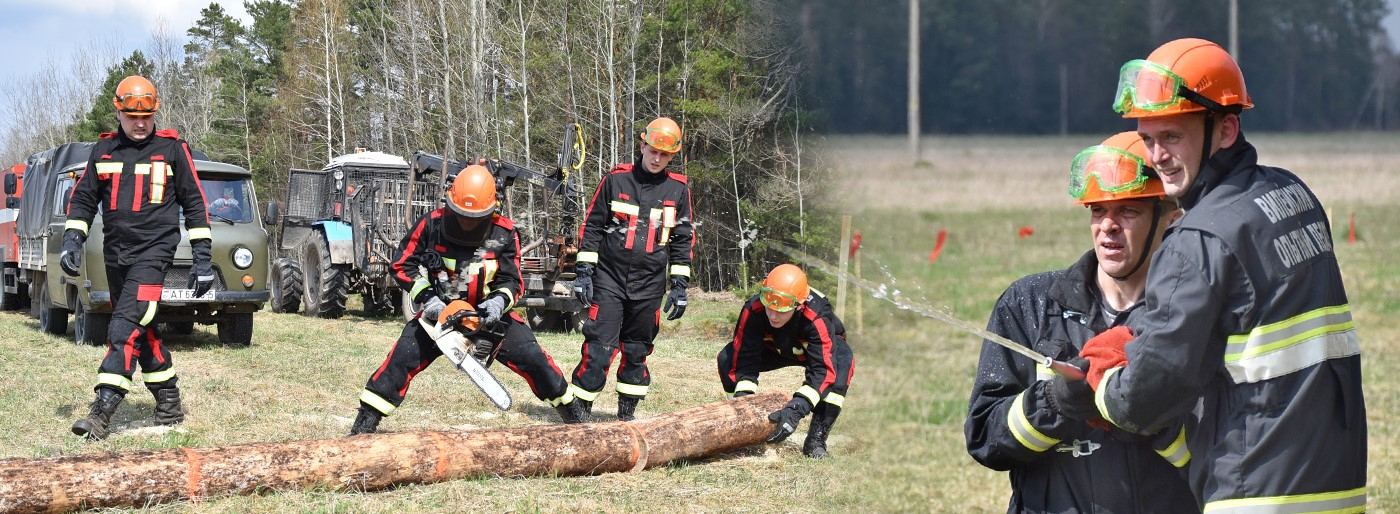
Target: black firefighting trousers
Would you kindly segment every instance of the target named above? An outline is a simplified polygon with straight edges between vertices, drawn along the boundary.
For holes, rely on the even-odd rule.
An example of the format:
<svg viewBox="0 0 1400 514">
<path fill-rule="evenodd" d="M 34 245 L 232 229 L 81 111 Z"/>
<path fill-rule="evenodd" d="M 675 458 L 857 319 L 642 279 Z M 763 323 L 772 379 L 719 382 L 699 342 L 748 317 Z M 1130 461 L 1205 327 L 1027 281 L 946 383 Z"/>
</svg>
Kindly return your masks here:
<svg viewBox="0 0 1400 514">
<path fill-rule="evenodd" d="M 651 379 L 646 360 L 653 350 L 653 342 L 659 330 L 661 298 L 638 300 L 628 300 L 615 293 L 604 290 L 596 290 L 593 304 L 583 328 L 584 342 L 581 349 L 582 359 L 573 374 L 572 381 L 574 396 L 589 401 L 595 401 L 604 388 L 610 366 L 620 350 L 623 355 L 618 369 L 616 389 L 620 396 L 644 398 L 647 394 Z"/>
<path fill-rule="evenodd" d="M 140 365 L 143 382 L 151 391 L 177 385 L 169 351 L 163 345 L 158 331 L 152 324 L 161 295 L 169 259 L 139 259 L 126 266 L 118 265 L 112 256 L 108 256 L 105 265 L 113 307 L 112 317 L 108 329 L 108 350 L 98 369 L 98 388 L 107 387 L 124 394 L 131 389 L 136 364 Z"/>
</svg>

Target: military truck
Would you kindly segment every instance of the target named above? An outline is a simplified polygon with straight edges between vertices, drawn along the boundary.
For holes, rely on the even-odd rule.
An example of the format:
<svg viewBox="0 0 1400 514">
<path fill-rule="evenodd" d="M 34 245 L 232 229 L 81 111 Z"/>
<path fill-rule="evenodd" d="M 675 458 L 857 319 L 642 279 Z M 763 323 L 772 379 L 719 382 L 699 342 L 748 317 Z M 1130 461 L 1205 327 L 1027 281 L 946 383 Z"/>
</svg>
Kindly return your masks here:
<svg viewBox="0 0 1400 514">
<path fill-rule="evenodd" d="M 250 172 L 238 166 L 210 161 L 201 152 L 192 152 L 207 202 L 225 201 L 209 208 L 213 244 L 212 255 L 216 276 L 214 288 L 202 297 L 195 297 L 189 280 L 192 257 L 185 229 L 167 274 L 154 323 L 163 323 L 167 331 L 188 334 L 196 323 L 216 325 L 220 343 L 241 347 L 251 345 L 253 333 L 253 314 L 267 301 L 268 235 L 260 218 Z M 74 316 L 75 338 L 80 344 L 105 345 L 112 307 L 104 266 L 101 214 L 91 222 L 79 276 L 70 278 L 58 266 L 69 197 L 76 180 L 83 174 L 93 143 L 69 143 L 28 157 L 17 228 L 19 245 L 18 283 L 27 285 L 30 293 L 32 314 L 39 319 L 42 330 L 54 334 L 65 334 L 70 313 Z"/>
<path fill-rule="evenodd" d="M 17 281 L 18 267 L 18 240 L 16 230 L 19 203 L 25 165 L 19 164 L 0 172 L 0 179 L 4 185 L 0 195 L 0 202 L 4 203 L 0 211 L 0 310 L 28 309 L 30 303 L 27 287 Z"/>
</svg>

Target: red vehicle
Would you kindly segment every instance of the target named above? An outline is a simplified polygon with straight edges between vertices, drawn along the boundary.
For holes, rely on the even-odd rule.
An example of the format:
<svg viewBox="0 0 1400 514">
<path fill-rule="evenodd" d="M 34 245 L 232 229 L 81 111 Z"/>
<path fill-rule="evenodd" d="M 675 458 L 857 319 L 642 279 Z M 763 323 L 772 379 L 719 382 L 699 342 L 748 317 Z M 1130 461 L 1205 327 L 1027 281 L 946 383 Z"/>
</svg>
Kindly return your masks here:
<svg viewBox="0 0 1400 514">
<path fill-rule="evenodd" d="M 18 164 L 0 172 L 3 188 L 0 192 L 0 205 L 4 205 L 0 212 L 0 262 L 3 266 L 3 273 L 0 277 L 0 310 L 13 310 L 29 307 L 27 285 L 17 281 L 18 259 L 18 241 L 16 229 L 24 173 L 26 165 Z"/>
</svg>

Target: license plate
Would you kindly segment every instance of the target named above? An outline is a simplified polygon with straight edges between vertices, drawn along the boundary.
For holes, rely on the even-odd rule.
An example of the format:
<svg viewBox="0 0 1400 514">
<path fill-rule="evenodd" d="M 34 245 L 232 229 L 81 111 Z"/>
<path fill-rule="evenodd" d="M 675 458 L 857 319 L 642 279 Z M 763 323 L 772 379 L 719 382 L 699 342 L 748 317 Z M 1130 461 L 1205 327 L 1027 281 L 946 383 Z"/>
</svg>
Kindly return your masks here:
<svg viewBox="0 0 1400 514">
<path fill-rule="evenodd" d="M 193 289 L 167 289 L 162 289 L 161 300 L 166 301 L 181 301 L 204 300 L 213 300 L 214 296 L 214 292 L 211 288 L 203 297 L 196 297 Z"/>
</svg>

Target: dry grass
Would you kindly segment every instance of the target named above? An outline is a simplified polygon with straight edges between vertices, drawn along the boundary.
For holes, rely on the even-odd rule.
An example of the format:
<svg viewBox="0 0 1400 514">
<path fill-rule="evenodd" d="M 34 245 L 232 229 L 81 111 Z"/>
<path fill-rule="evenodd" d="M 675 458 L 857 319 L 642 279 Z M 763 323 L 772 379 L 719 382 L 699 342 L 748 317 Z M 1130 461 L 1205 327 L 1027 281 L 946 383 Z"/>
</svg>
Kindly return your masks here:
<svg viewBox="0 0 1400 514">
<path fill-rule="evenodd" d="M 757 447 L 700 462 L 673 465 L 637 473 L 591 477 L 469 480 L 402 487 L 383 492 L 291 491 L 148 507 L 149 512 L 710 512 L 1004 512 L 1008 491 L 1006 475 L 982 468 L 964 453 L 962 428 L 980 340 L 868 297 L 864 299 L 863 331 L 847 316 L 858 365 L 846 409 L 832 436 L 833 459 L 817 463 L 799 456 L 800 435 L 775 448 Z M 73 346 L 67 339 L 42 335 L 34 321 L 13 312 L 0 314 L 0 459 L 331 437 L 348 432 L 358 393 L 403 326 L 399 321 L 358 317 L 353 313 L 342 320 L 314 320 L 295 315 L 257 314 L 255 344 L 247 349 L 223 349 L 209 328 L 170 341 L 191 415 L 176 431 L 127 430 L 102 443 L 84 443 L 67 433 L 70 423 L 85 411 L 101 349 Z M 907 167 L 903 138 L 850 138 L 830 142 L 845 177 L 860 178 L 849 187 L 856 228 L 864 232 L 863 275 L 981 326 L 1000 291 L 1024 274 L 1065 266 L 1090 246 L 1084 211 L 1067 203 L 1061 176 L 1070 156 L 1099 138 L 974 137 L 929 138 L 926 147 L 932 168 Z M 1363 240 L 1337 246 L 1363 344 L 1371 443 L 1370 511 L 1400 510 L 1400 363 L 1387 357 L 1400 339 L 1400 258 L 1399 146 L 1391 134 L 1254 137 L 1265 162 L 1291 168 L 1305 178 L 1340 218 L 1355 210 Z M 665 326 L 651 360 L 655 377 L 652 396 L 638 409 L 643 417 L 721 399 L 712 359 L 730 333 L 740 299 L 727 294 L 698 294 L 684 320 Z M 499 413 L 460 375 L 441 362 L 419 375 L 402 410 L 381 425 L 388 430 L 513 427 L 558 422 L 553 412 L 534 400 L 519 377 L 502 376 L 518 406 Z M 579 337 L 545 334 L 540 341 L 566 372 L 578 361 Z M 137 390 L 116 414 L 119 426 L 150 415 L 150 393 Z M 796 388 L 801 376 L 788 369 L 764 378 L 763 387 Z M 951 231 L 937 263 L 926 262 L 938 229 Z M 615 395 L 606 391 L 595 412 L 611 414 Z M 1016 235 L 1021 226 L 1033 226 L 1035 235 L 1022 239 Z"/>
</svg>

